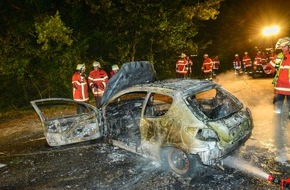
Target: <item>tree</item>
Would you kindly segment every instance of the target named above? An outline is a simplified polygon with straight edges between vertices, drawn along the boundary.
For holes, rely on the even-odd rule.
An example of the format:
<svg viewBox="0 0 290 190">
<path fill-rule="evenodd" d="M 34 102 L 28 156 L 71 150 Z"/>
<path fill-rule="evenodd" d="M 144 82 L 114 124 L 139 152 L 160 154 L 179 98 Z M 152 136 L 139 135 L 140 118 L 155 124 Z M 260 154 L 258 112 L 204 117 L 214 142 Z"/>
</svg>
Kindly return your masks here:
<svg viewBox="0 0 290 190">
<path fill-rule="evenodd" d="M 129 61 L 148 60 L 154 65 L 160 79 L 174 76 L 174 64 L 177 57 L 182 52 L 190 54 L 199 50 L 199 44 L 195 37 L 202 23 L 206 20 L 215 19 L 219 13 L 218 9 L 222 0 L 178 0 L 174 1 L 162 0 L 104 0 L 96 1 L 86 0 L 46 1 L 28 0 L 24 1 L 18 0 L 5 0 L 1 2 L 3 9 L 0 13 L 2 18 L 1 23 L 6 29 L 0 33 L 1 46 L 0 59 L 0 66 L 1 76 L 5 79 L 3 96 L 10 101 L 0 103 L 0 107 L 6 107 L 13 104 L 15 107 L 27 105 L 31 99 L 51 97 L 71 97 L 71 75 L 77 63 L 85 63 L 90 66 L 93 60 L 99 60 L 105 69 L 109 69 L 112 64 L 122 64 Z M 18 94 L 25 94 L 19 98 Z"/>
</svg>

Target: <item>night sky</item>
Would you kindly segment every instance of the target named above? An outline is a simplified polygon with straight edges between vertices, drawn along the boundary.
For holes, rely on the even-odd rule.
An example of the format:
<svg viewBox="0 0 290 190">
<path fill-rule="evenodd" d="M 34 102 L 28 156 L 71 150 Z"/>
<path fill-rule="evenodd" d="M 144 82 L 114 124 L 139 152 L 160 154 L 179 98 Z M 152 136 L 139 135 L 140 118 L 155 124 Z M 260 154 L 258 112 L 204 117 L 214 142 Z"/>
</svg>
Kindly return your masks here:
<svg viewBox="0 0 290 190">
<path fill-rule="evenodd" d="M 244 20 L 244 27 L 240 28 L 240 30 L 244 31 L 246 37 L 250 40 L 268 40 L 263 38 L 262 33 L 262 29 L 267 26 L 272 25 L 278 25 L 280 28 L 280 32 L 274 37 L 276 41 L 276 39 L 283 36 L 290 36 L 289 32 L 290 30 L 290 0 L 227 0 L 222 3 L 221 11 L 216 22 L 220 22 L 219 18 L 226 14 L 230 11 L 227 9 L 232 9 L 232 14 L 240 15 L 240 20 Z M 236 23 L 231 23 L 234 25 Z"/>
</svg>

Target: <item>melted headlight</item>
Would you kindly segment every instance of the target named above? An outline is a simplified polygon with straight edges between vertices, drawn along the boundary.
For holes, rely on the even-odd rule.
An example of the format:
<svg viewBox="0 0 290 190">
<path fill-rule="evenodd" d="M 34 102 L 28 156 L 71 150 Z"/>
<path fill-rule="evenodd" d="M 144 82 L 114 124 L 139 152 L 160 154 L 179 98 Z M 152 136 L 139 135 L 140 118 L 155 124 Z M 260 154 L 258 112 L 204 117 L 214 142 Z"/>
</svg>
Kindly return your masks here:
<svg viewBox="0 0 290 190">
<path fill-rule="evenodd" d="M 197 134 L 196 138 L 203 141 L 219 141 L 219 139 L 217 135 L 213 130 L 209 129 L 199 129 L 198 133 Z"/>
</svg>

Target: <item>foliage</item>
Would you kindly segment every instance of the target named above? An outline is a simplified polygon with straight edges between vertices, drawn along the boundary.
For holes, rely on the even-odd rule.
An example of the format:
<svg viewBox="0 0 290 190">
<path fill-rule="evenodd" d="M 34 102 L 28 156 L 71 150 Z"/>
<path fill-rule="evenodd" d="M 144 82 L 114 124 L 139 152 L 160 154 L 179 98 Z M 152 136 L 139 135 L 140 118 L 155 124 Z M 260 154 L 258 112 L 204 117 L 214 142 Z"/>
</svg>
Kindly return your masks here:
<svg viewBox="0 0 290 190">
<path fill-rule="evenodd" d="M 81 62 L 91 66 L 92 60 L 99 60 L 104 68 L 108 71 L 113 63 L 121 66 L 124 62 L 140 60 L 148 60 L 153 63 L 160 79 L 174 77 L 175 62 L 180 53 L 194 54 L 199 50 L 200 42 L 194 38 L 205 20 L 215 19 L 219 13 L 220 0 L 178 0 L 174 1 L 162 0 L 102 0 L 98 1 L 86 0 L 45 1 L 29 0 L 24 1 L 20 0 L 4 0 L 0 4 L 3 9 L 0 13 L 1 19 L 0 23 L 4 30 L 0 34 L 0 71 L 1 77 L 4 81 L 2 86 L 3 92 L 1 96 L 6 100 L 0 103 L 1 108 L 12 106 L 17 107 L 28 105 L 30 100 L 51 97 L 71 97 L 71 77 L 76 65 Z"/>
<path fill-rule="evenodd" d="M 59 11 L 57 11 L 55 16 L 49 17 L 51 18 L 46 18 L 40 23 L 36 22 L 35 24 L 36 32 L 38 35 L 37 43 L 39 44 L 43 44 L 42 47 L 43 50 L 47 50 L 49 47 L 49 41 L 53 41 L 57 43 L 59 45 L 65 44 L 69 46 L 71 45 L 73 41 L 70 37 L 69 35 L 72 34 L 72 30 L 70 28 L 66 27 L 64 23 L 62 21 L 59 14 Z M 62 49 L 60 48 L 55 48 L 58 49 Z"/>
</svg>

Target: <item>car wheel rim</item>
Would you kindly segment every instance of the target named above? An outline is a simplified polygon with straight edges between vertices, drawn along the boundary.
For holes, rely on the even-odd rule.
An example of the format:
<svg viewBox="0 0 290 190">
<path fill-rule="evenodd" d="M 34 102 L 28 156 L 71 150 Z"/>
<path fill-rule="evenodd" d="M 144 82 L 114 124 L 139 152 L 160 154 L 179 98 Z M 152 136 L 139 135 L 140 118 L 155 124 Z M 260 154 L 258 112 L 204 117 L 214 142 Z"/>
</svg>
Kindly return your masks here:
<svg viewBox="0 0 290 190">
<path fill-rule="evenodd" d="M 190 162 L 186 154 L 181 150 L 173 148 L 168 151 L 167 157 L 168 163 L 172 170 L 179 174 L 184 174 L 188 171 L 190 166 Z"/>
</svg>

